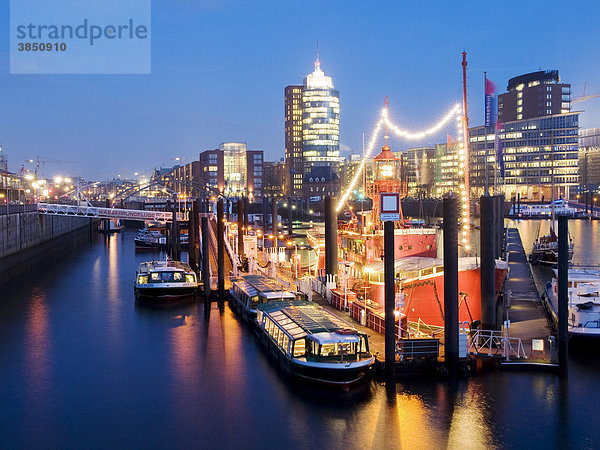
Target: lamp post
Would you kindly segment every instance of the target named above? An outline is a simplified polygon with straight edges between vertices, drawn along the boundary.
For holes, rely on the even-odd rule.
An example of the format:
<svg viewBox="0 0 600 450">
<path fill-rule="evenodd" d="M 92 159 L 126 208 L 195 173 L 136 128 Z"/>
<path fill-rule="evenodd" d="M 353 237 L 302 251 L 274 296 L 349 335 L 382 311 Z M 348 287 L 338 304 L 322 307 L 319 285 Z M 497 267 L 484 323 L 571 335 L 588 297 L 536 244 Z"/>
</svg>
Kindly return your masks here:
<svg viewBox="0 0 600 450">
<path fill-rule="evenodd" d="M 595 214 L 595 204 L 597 200 L 597 197 L 593 197 L 592 215 L 593 218 Z"/>
</svg>

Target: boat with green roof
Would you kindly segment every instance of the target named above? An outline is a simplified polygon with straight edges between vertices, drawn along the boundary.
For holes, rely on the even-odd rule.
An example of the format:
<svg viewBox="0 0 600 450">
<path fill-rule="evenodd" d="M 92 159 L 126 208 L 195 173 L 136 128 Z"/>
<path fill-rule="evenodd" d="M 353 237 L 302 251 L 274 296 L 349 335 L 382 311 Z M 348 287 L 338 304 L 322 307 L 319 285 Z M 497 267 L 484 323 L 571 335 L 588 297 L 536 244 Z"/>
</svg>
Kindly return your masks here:
<svg viewBox="0 0 600 450">
<path fill-rule="evenodd" d="M 361 382 L 369 377 L 375 360 L 374 356 L 370 353 L 367 333 L 358 331 L 349 324 L 311 302 L 303 300 L 277 300 L 257 305 L 256 325 L 260 341 L 271 355 L 277 360 L 285 372 L 298 379 L 346 389 Z"/>
</svg>

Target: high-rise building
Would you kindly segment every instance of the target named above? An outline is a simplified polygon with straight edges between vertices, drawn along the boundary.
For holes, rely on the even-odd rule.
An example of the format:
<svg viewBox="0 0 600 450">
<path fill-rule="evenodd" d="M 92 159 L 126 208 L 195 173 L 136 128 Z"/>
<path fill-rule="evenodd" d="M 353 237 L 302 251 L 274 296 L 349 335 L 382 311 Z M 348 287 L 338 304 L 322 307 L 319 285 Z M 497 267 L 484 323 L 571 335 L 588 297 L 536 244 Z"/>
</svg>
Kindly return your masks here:
<svg viewBox="0 0 600 450">
<path fill-rule="evenodd" d="M 488 182 L 491 190 L 494 174 L 493 170 L 497 168 L 498 185 L 508 200 L 520 193 L 521 199 L 549 201 L 553 197 L 552 186 L 554 186 L 554 198 L 570 198 L 575 195 L 579 181 L 578 167 L 579 151 L 578 146 L 579 112 L 573 112 L 508 122 L 502 124 L 498 134 L 498 144 L 501 148 L 504 178 L 500 167 L 495 164 L 495 152 L 490 150 L 495 140 L 495 134 L 491 134 L 489 128 L 486 141 L 484 127 L 474 127 L 469 130 L 469 146 L 471 166 L 470 171 L 471 185 L 475 188 L 483 186 L 484 143 L 488 142 Z"/>
<path fill-rule="evenodd" d="M 339 151 L 339 92 L 335 90 L 331 77 L 325 75 L 320 66 L 318 53 L 314 71 L 305 77 L 302 86 L 294 85 L 285 87 L 285 122 L 286 166 L 289 172 L 289 178 L 287 195 L 294 197 L 303 195 L 302 185 L 304 176 L 310 173 L 313 167 L 330 167 L 336 174 L 342 161 Z"/>
<path fill-rule="evenodd" d="M 285 189 L 286 195 L 294 197 L 300 197 L 302 193 L 303 163 L 302 144 L 302 96 L 303 86 L 299 85 L 293 85 L 285 87 L 285 162 L 287 175 Z"/>
<path fill-rule="evenodd" d="M 498 96 L 498 120 L 502 123 L 544 116 L 561 114 L 570 112 L 570 98 L 571 88 L 570 84 L 560 83 L 558 69 L 549 71 L 538 71 L 511 78 L 508 83 L 507 92 Z"/>
<path fill-rule="evenodd" d="M 264 180 L 263 191 L 263 195 L 269 197 L 279 197 L 284 196 L 287 177 L 286 176 L 286 167 L 284 161 L 271 162 L 265 161 L 263 164 Z"/>
</svg>

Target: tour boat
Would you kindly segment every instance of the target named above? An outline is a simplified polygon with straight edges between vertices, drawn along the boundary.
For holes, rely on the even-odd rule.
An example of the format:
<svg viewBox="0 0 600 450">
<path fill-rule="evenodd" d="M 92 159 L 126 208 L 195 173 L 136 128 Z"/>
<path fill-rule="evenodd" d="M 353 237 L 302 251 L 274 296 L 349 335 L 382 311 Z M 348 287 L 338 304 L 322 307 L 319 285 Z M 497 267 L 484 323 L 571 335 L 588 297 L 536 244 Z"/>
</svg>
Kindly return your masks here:
<svg viewBox="0 0 600 450">
<path fill-rule="evenodd" d="M 550 203 L 544 204 L 529 204 L 513 205 L 510 210 L 509 215 L 513 217 L 530 218 L 547 218 L 551 216 L 554 208 L 554 213 L 560 215 L 566 215 L 570 217 L 578 217 L 582 212 L 576 208 L 570 207 L 567 200 L 561 199 L 557 199 Z"/>
<path fill-rule="evenodd" d="M 364 333 L 359 331 L 311 302 L 301 300 L 291 301 L 279 300 L 257 305 L 256 323 L 261 342 L 270 354 L 277 360 L 284 371 L 296 379 L 318 383 L 325 386 L 342 388 L 346 390 L 368 377 L 375 360 L 369 349 L 368 336 Z"/>
<path fill-rule="evenodd" d="M 254 321 L 256 314 L 256 309 L 259 304 L 263 304 L 275 300 L 294 300 L 296 296 L 279 285 L 275 279 L 260 275 L 247 275 L 232 279 L 232 286 L 230 290 L 232 301 L 230 304 L 244 320 Z"/>
<path fill-rule="evenodd" d="M 197 277 L 188 264 L 179 261 L 165 260 L 160 261 L 151 261 L 141 263 L 136 273 L 136 277 L 134 289 L 136 299 L 146 299 L 166 302 L 191 297 L 195 294 L 198 287 Z"/>
<path fill-rule="evenodd" d="M 568 332 L 571 337 L 587 337 L 600 338 L 600 267 L 569 267 L 568 272 Z M 554 277 L 546 284 L 546 299 L 554 321 L 558 322 L 558 269 L 553 269 Z"/>
</svg>

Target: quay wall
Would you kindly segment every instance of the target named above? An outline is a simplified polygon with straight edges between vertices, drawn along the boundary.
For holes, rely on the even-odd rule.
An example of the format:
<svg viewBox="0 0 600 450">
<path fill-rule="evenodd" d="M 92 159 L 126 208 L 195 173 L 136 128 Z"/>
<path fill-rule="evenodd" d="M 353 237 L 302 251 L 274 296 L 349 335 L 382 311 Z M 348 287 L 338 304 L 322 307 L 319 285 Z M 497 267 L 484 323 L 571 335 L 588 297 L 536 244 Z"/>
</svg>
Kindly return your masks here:
<svg viewBox="0 0 600 450">
<path fill-rule="evenodd" d="M 42 263 L 55 255 L 69 251 L 90 240 L 92 231 L 92 219 L 87 218 L 44 215 L 33 212 L 16 214 L 0 215 L 0 286 L 5 283 L 25 273 L 35 266 Z"/>
</svg>

